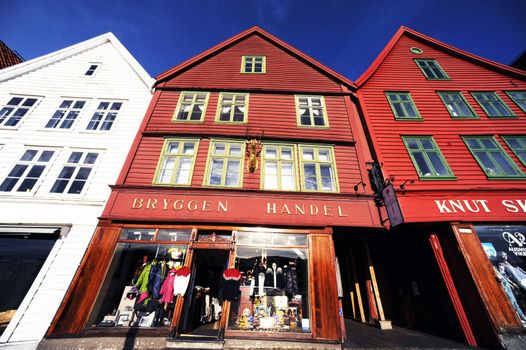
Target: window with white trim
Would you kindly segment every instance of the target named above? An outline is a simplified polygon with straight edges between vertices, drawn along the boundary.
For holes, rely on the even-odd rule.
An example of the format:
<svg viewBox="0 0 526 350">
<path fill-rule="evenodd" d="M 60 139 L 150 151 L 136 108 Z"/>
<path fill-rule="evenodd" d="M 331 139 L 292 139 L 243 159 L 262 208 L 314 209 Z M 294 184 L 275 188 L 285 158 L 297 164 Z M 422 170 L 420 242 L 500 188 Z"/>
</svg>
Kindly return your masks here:
<svg viewBox="0 0 526 350">
<path fill-rule="evenodd" d="M 167 139 L 164 144 L 163 151 L 159 161 L 154 182 L 155 184 L 190 185 L 197 152 L 198 140 L 184 139 Z"/>
<path fill-rule="evenodd" d="M 297 190 L 296 171 L 296 167 L 295 146 L 284 144 L 265 144 L 262 148 L 262 159 L 263 163 L 262 170 L 262 189 L 267 190 L 274 190 L 293 191 Z"/>
<path fill-rule="evenodd" d="M 302 173 L 302 190 L 307 191 L 311 191 L 334 192 L 338 191 L 335 164 L 333 152 L 333 148 L 324 146 L 308 146 L 300 145 L 300 165 Z"/>
<path fill-rule="evenodd" d="M 62 169 L 50 191 L 52 193 L 59 193 L 80 194 L 82 191 L 87 181 L 97 159 L 100 153 L 85 151 L 87 152 L 77 151 L 72 151 L 66 163 Z"/>
<path fill-rule="evenodd" d="M 91 76 L 95 73 L 99 66 L 99 64 L 90 64 L 89 68 L 87 70 L 84 75 L 87 76 Z"/>
<path fill-rule="evenodd" d="M 0 185 L 0 192 L 32 192 L 40 178 L 41 178 L 48 165 L 51 161 L 55 152 L 55 150 L 30 148 L 25 151 L 18 162 L 14 166 Z"/>
<path fill-rule="evenodd" d="M 101 131 L 106 131 L 110 130 L 123 104 L 122 102 L 104 101 L 100 101 L 98 106 L 91 119 L 87 126 L 86 130 Z"/>
<path fill-rule="evenodd" d="M 241 72 L 244 73 L 265 73 L 266 71 L 266 57 L 264 56 L 242 56 L 242 61 Z"/>
<path fill-rule="evenodd" d="M 0 126 L 9 127 L 15 127 L 20 121 L 23 117 L 27 115 L 30 110 L 35 107 L 39 100 L 39 98 L 35 97 L 13 96 L 2 108 L 0 111 Z"/>
<path fill-rule="evenodd" d="M 248 94 L 244 93 L 227 93 L 221 92 L 219 98 L 218 111 L 216 117 L 216 122 L 225 122 L 240 123 L 247 122 L 248 108 L 247 109 L 248 101 Z"/>
<path fill-rule="evenodd" d="M 45 128 L 70 129 L 74 123 L 86 102 L 85 100 L 80 100 L 66 99 L 62 101 L 59 107 L 47 123 Z"/>
<path fill-rule="evenodd" d="M 328 127 L 327 115 L 323 96 L 304 96 L 296 95 L 295 98 L 296 102 L 297 118 L 297 122 L 298 126 Z"/>
<path fill-rule="evenodd" d="M 205 178 L 205 185 L 209 186 L 228 187 L 242 187 L 244 155 L 245 155 L 245 143 L 241 141 L 211 141 L 207 167 L 207 175 Z"/>
<path fill-rule="evenodd" d="M 205 114 L 209 96 L 209 92 L 186 92 L 182 91 L 180 95 L 177 107 L 172 119 L 172 121 L 181 122 L 189 121 L 198 122 L 203 121 Z"/>
</svg>

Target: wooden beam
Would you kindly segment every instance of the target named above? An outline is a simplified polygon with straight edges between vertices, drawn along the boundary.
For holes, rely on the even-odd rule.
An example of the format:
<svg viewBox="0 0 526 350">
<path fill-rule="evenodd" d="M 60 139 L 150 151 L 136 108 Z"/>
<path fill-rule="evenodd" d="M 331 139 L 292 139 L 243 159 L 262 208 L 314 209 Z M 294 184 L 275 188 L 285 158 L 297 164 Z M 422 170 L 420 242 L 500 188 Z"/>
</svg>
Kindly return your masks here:
<svg viewBox="0 0 526 350">
<path fill-rule="evenodd" d="M 365 323 L 366 321 L 363 306 L 360 288 L 357 278 L 354 255 L 353 254 L 352 249 L 349 249 L 349 257 L 350 257 L 353 276 L 354 281 L 354 285 L 356 292 L 358 304 L 360 312 L 360 314 L 361 322 Z"/>
</svg>

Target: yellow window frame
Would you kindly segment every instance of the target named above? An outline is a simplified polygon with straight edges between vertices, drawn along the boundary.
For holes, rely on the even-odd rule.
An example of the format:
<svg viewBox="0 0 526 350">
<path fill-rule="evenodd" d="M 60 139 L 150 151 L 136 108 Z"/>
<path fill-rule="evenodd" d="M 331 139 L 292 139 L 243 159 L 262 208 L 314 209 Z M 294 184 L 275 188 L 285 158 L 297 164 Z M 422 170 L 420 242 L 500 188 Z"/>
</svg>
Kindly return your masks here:
<svg viewBox="0 0 526 350">
<path fill-rule="evenodd" d="M 299 173 L 297 158 L 297 146 L 293 144 L 279 143 L 266 142 L 262 147 L 261 155 L 262 164 L 261 169 L 260 190 L 277 191 L 298 191 L 299 187 Z M 277 165 L 278 189 L 271 189 L 265 188 L 265 176 L 266 162 L 271 160 L 276 161 Z M 292 163 L 294 174 L 294 189 L 283 189 L 282 186 L 281 166 L 284 162 L 288 162 Z M 277 154 L 276 158 L 270 159 L 267 160 L 266 153 L 267 147 L 275 147 L 277 150 Z M 292 153 L 292 159 L 290 160 L 281 158 L 282 150 L 284 148 L 290 148 Z"/>
<path fill-rule="evenodd" d="M 314 128 L 321 128 L 326 129 L 330 127 L 327 112 L 324 96 L 316 95 L 295 95 L 295 103 L 297 122 L 297 127 Z M 315 98 L 320 99 L 321 106 L 324 125 L 314 125 L 314 119 L 311 112 L 310 117 L 311 125 L 302 125 L 301 120 L 300 104 L 299 102 L 300 98 L 307 98 L 309 104 L 305 107 L 310 110 L 314 107 L 312 104 L 312 99 Z"/>
<path fill-rule="evenodd" d="M 228 139 L 212 139 L 210 142 L 204 179 L 203 182 L 203 186 L 219 188 L 241 188 L 243 185 L 243 177 L 246 147 L 245 141 Z M 228 165 L 228 160 L 239 160 L 239 170 L 238 183 L 234 186 L 227 186 L 226 184 Z M 210 180 L 212 169 L 212 164 L 214 159 L 222 159 L 223 161 L 220 184 L 211 184 Z M 240 145 L 240 156 L 230 156 L 229 153 L 232 145 Z M 224 155 L 214 155 L 215 146 L 219 144 L 225 144 L 225 148 Z"/>
<path fill-rule="evenodd" d="M 243 55 L 242 57 L 241 64 L 241 68 L 240 72 L 246 74 L 265 74 L 266 72 L 266 56 L 262 55 Z M 255 69 L 256 59 L 262 58 L 262 71 L 260 72 L 254 72 Z M 251 71 L 247 71 L 245 70 L 246 64 L 248 60 L 251 60 L 250 65 L 251 63 Z"/>
<path fill-rule="evenodd" d="M 209 99 L 210 94 L 209 92 L 195 91 L 181 91 L 175 111 L 172 117 L 172 122 L 181 123 L 202 123 L 205 117 Z M 179 113 L 183 104 L 184 97 L 191 94 L 193 95 L 191 104 L 191 108 L 189 114 L 189 119 L 191 115 L 191 112 L 196 104 L 197 96 L 200 94 L 206 94 L 205 100 L 202 105 L 203 105 L 203 109 L 201 112 L 201 116 L 199 120 L 184 119 L 176 119 Z"/>
<path fill-rule="evenodd" d="M 232 92 L 221 92 L 219 96 L 215 120 L 218 124 L 219 123 L 243 124 L 248 122 L 249 95 L 248 93 Z M 242 105 L 237 103 L 237 96 L 245 96 L 245 101 L 243 105 L 245 109 L 243 117 L 243 121 L 234 121 L 233 119 L 234 117 L 235 107 Z M 229 120 L 227 121 L 220 120 L 222 110 L 223 106 L 224 98 L 227 95 L 231 95 L 232 97 L 231 109 L 229 113 Z"/>
<path fill-rule="evenodd" d="M 199 145 L 199 139 L 189 138 L 165 138 L 162 150 L 155 173 L 154 178 L 152 183 L 155 185 L 168 186 L 190 186 L 192 181 L 193 174 Z M 192 156 L 192 161 L 191 166 L 189 172 L 189 178 L 186 184 L 176 184 L 175 179 L 178 174 L 177 168 L 178 169 L 181 163 L 181 159 L 185 157 L 184 150 L 184 143 L 194 143 L 194 152 Z M 169 183 L 160 182 L 159 179 L 160 174 L 163 169 L 164 160 L 169 157 L 174 157 L 175 161 L 172 174 L 171 179 Z M 168 153 L 169 146 L 173 142 L 179 142 L 183 146 L 180 145 L 177 153 Z"/>
<path fill-rule="evenodd" d="M 323 146 L 317 145 L 301 144 L 299 147 L 299 163 L 301 175 L 301 190 L 307 192 L 321 192 L 336 193 L 340 192 L 339 187 L 338 179 L 338 175 L 336 167 L 336 161 L 334 153 L 334 146 Z M 333 183 L 334 190 L 322 190 L 322 180 L 320 166 L 322 165 L 330 165 L 334 176 L 333 180 L 334 184 Z M 307 189 L 305 181 L 306 179 L 304 169 L 304 164 L 314 164 L 315 166 L 317 189 Z M 303 154 L 305 149 L 313 149 L 314 159 L 312 160 L 303 160 Z M 320 160 L 319 155 L 319 150 L 328 150 L 330 157 L 330 161 Z"/>
</svg>

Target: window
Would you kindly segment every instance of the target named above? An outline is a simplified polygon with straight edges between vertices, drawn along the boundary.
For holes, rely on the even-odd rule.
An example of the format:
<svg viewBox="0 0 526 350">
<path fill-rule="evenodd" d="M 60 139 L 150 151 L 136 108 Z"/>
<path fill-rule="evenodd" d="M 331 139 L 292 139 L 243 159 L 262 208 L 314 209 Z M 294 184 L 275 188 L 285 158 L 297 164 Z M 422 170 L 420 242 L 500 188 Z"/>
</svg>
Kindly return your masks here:
<svg viewBox="0 0 526 350">
<path fill-rule="evenodd" d="M 39 99 L 35 97 L 31 97 L 13 96 L 9 101 L 0 111 L 0 126 L 13 127 L 17 125 L 20 121 L 29 111 L 32 107 L 36 106 Z"/>
<path fill-rule="evenodd" d="M 391 107 L 396 119 L 422 119 L 408 92 L 385 92 L 386 95 Z"/>
<path fill-rule="evenodd" d="M 294 191 L 297 189 L 296 182 L 295 151 L 295 147 L 292 145 L 270 144 L 265 144 L 262 148 L 263 171 L 262 176 L 262 189 L 267 190 L 275 190 Z"/>
<path fill-rule="evenodd" d="M 0 186 L 0 191 L 5 192 L 9 192 L 13 191 L 20 192 L 31 192 L 54 155 L 55 151 L 51 150 L 33 149 L 27 149 L 18 162 L 12 169 Z"/>
<path fill-rule="evenodd" d="M 479 164 L 489 178 L 505 178 L 522 177 L 525 175 L 522 172 L 496 141 L 490 135 L 485 137 L 463 137 L 464 141 Z"/>
<path fill-rule="evenodd" d="M 439 65 L 437 61 L 432 59 L 415 59 L 415 61 L 427 79 L 441 80 L 450 79 L 447 75 Z"/>
<path fill-rule="evenodd" d="M 242 187 L 242 169 L 244 161 L 245 144 L 242 142 L 211 141 L 207 167 L 207 175 L 205 178 L 205 185 L 227 187 Z"/>
<path fill-rule="evenodd" d="M 471 92 L 473 96 L 483 109 L 489 117 L 514 117 L 514 115 L 508 107 L 498 96 L 495 92 Z"/>
<path fill-rule="evenodd" d="M 438 178 L 442 179 L 447 178 L 452 179 L 454 176 L 433 138 L 429 136 L 405 136 L 403 140 L 415 167 L 419 175 L 420 179 L 427 179 Z"/>
<path fill-rule="evenodd" d="M 47 123 L 45 127 L 48 128 L 53 128 L 68 129 L 72 126 L 75 121 L 81 110 L 84 106 L 86 101 L 80 100 L 63 100 L 60 106 Z"/>
<path fill-rule="evenodd" d="M 181 92 L 181 93 L 176 110 L 172 119 L 174 121 L 203 121 L 208 101 L 209 93 L 205 92 Z"/>
<path fill-rule="evenodd" d="M 248 110 L 248 94 L 238 93 L 221 93 L 219 98 L 218 109 L 216 117 L 216 121 L 221 122 L 227 122 L 240 123 L 247 122 Z"/>
<path fill-rule="evenodd" d="M 460 92 L 448 91 L 442 91 L 438 93 L 451 116 L 459 118 L 472 118 L 476 117 L 476 115 L 464 98 Z"/>
<path fill-rule="evenodd" d="M 294 97 L 296 101 L 297 121 L 298 125 L 301 126 L 328 127 L 328 122 L 326 112 L 325 104 L 323 96 L 298 96 L 298 95 Z"/>
<path fill-rule="evenodd" d="M 526 165 L 526 136 L 503 136 L 504 141 L 520 160 L 523 164 L 525 167 Z"/>
<path fill-rule="evenodd" d="M 118 113 L 121 108 L 123 103 L 121 102 L 101 101 L 97 109 L 93 115 L 87 127 L 87 130 L 93 130 L 106 131 L 110 130 L 116 118 Z"/>
<path fill-rule="evenodd" d="M 52 193 L 61 193 L 80 194 L 84 187 L 96 161 L 98 157 L 98 153 L 94 152 L 87 152 L 73 151 L 68 160 L 62 169 L 58 177 L 50 191 Z"/>
<path fill-rule="evenodd" d="M 302 172 L 302 189 L 306 191 L 312 191 L 337 192 L 336 172 L 335 169 L 333 151 L 332 147 L 300 146 L 300 164 Z"/>
<path fill-rule="evenodd" d="M 186 185 L 190 185 L 196 156 L 197 152 L 198 140 L 167 139 L 164 144 L 163 151 L 157 169 L 154 183 L 159 184 Z"/>
<path fill-rule="evenodd" d="M 90 76 L 94 75 L 95 71 L 98 69 L 99 65 L 100 64 L 91 64 L 87 71 L 86 71 L 84 75 L 86 76 Z"/>
<path fill-rule="evenodd" d="M 242 61 L 241 72 L 244 73 L 265 73 L 266 71 L 266 57 L 264 56 L 242 56 Z"/>
<path fill-rule="evenodd" d="M 526 112 L 526 91 L 506 91 L 506 94 L 521 108 L 523 112 Z"/>
</svg>

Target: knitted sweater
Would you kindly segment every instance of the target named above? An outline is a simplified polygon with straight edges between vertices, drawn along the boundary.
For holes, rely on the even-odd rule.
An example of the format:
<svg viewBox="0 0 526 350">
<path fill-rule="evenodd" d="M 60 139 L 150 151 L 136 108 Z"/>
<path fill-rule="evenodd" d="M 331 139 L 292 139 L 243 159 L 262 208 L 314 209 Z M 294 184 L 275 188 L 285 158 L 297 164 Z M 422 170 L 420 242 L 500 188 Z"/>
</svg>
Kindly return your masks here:
<svg viewBox="0 0 526 350">
<path fill-rule="evenodd" d="M 189 284 L 191 270 L 186 266 L 183 266 L 175 272 L 174 282 L 173 293 L 175 295 L 179 295 L 184 296 Z"/>
</svg>

